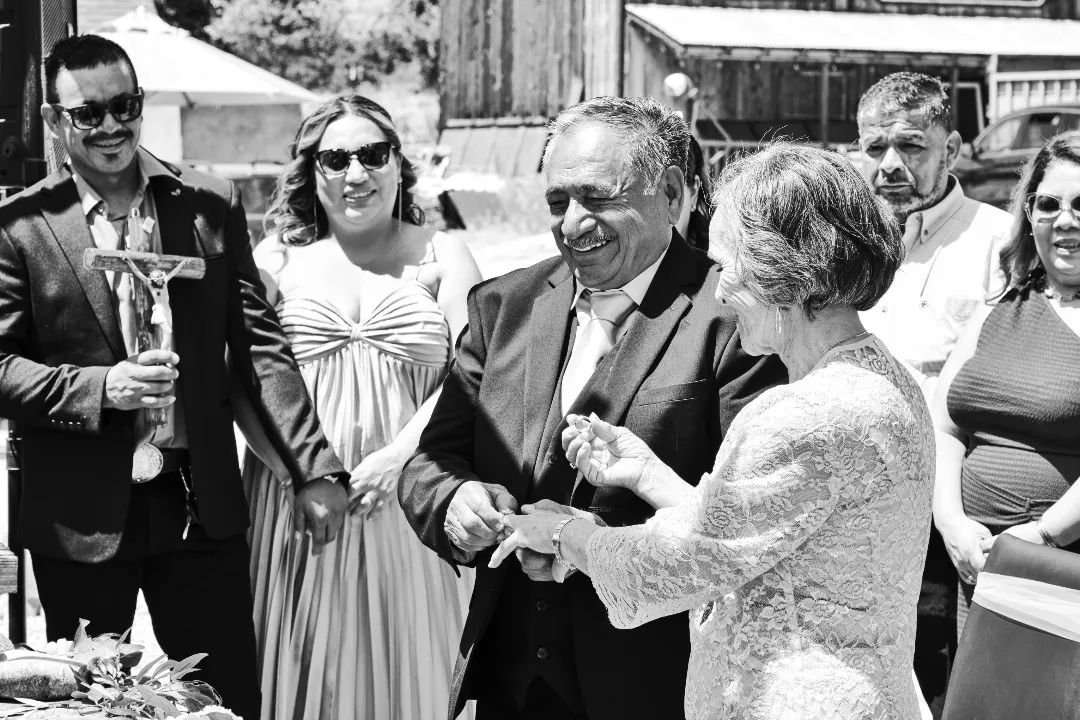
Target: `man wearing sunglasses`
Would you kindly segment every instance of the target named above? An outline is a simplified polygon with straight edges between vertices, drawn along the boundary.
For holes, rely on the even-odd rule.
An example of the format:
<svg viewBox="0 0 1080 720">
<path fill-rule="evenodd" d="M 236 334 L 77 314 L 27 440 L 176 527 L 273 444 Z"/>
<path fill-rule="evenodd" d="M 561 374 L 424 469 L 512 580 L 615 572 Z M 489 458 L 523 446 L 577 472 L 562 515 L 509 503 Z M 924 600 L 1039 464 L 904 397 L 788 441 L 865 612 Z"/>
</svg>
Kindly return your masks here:
<svg viewBox="0 0 1080 720">
<path fill-rule="evenodd" d="M 143 99 L 130 58 L 116 43 L 89 34 L 59 41 L 45 62 L 46 100 L 41 115 L 67 152 L 69 162 L 51 176 L 0 205 L 0 414 L 19 423 L 23 486 L 17 532 L 32 555 L 49 638 L 72 637 L 80 617 L 90 620 L 90 633 L 123 632 L 132 624 L 138 590 L 143 590 L 162 649 L 176 659 L 207 651 L 198 677 L 216 688 L 228 706 L 248 720 L 258 717 L 259 707 L 246 529 L 249 516 L 237 462 L 230 390 L 245 394 L 295 488 L 297 529 L 309 532 L 314 551 L 333 540 L 344 518 L 347 475 L 323 436 L 287 342 L 264 293 L 249 247 L 244 212 L 235 188 L 221 180 L 163 163 L 139 147 Z M 83 266 L 86 248 L 141 249 L 156 253 L 202 257 L 206 265 L 205 278 L 170 282 L 174 352 L 141 348 L 137 334 L 141 284 L 128 273 L 108 273 Z M 164 425 L 148 422 L 148 408 L 166 408 Z"/>
<path fill-rule="evenodd" d="M 998 293 L 1002 282 L 998 268 L 998 253 L 1011 228 L 1010 214 L 965 196 L 956 177 L 949 172 L 959 156 L 961 137 L 952 127 L 950 99 L 939 80 L 919 73 L 900 72 L 882 78 L 861 97 L 857 115 L 864 176 L 904 229 L 906 258 L 891 287 L 875 307 L 862 314 L 865 327 L 879 336 L 912 370 L 930 401 L 941 369 L 977 307 Z M 949 657 L 955 648 L 955 603 L 957 580 L 940 535 L 934 530 L 930 541 L 919 607 L 915 667 L 926 701 L 939 713 L 947 682 Z"/>
</svg>

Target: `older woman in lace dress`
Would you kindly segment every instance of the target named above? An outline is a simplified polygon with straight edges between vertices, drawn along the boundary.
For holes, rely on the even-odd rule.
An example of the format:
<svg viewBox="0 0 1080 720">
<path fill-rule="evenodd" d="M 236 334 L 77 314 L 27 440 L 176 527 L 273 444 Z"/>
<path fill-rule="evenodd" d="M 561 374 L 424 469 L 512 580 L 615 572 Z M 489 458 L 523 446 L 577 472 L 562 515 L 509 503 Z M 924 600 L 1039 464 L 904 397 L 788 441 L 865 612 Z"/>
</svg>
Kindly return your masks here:
<svg viewBox="0 0 1080 720">
<path fill-rule="evenodd" d="M 777 353 L 788 368 L 791 384 L 767 391 L 739 413 L 719 451 L 713 471 L 696 488 L 681 480 L 629 431 L 594 419 L 574 417 L 563 438 L 568 456 L 591 484 L 628 487 L 659 510 L 645 525 L 601 528 L 589 512 L 545 503 L 523 508 L 527 514 L 508 518 L 513 531 L 491 559 L 495 565 L 520 546 L 552 554 L 590 576 L 616 627 L 633 627 L 660 616 L 689 611 L 692 648 L 685 703 L 689 718 L 917 718 L 919 712 L 911 676 L 917 597 L 930 518 L 934 448 L 928 409 L 914 380 L 882 343 L 863 329 L 856 311 L 872 306 L 889 285 L 903 253 L 898 229 L 848 162 L 832 152 L 779 143 L 728 167 L 721 180 L 712 231 L 722 267 L 718 299 L 736 314 L 744 348 L 752 354 Z"/>
</svg>

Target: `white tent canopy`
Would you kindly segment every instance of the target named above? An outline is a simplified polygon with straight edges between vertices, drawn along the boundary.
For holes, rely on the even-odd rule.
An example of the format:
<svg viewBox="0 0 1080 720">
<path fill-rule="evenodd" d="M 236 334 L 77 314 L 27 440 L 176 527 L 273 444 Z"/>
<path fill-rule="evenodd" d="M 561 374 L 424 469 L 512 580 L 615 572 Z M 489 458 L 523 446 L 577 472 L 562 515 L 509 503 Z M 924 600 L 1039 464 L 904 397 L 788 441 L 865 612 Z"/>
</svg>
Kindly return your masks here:
<svg viewBox="0 0 1080 720">
<path fill-rule="evenodd" d="M 146 104 L 187 106 L 204 105 L 266 105 L 319 103 L 320 97 L 298 85 L 190 36 L 186 31 L 168 25 L 156 13 L 140 7 L 98 28 L 94 32 L 119 44 L 129 55 L 137 71 L 139 82 L 146 93 Z"/>
</svg>

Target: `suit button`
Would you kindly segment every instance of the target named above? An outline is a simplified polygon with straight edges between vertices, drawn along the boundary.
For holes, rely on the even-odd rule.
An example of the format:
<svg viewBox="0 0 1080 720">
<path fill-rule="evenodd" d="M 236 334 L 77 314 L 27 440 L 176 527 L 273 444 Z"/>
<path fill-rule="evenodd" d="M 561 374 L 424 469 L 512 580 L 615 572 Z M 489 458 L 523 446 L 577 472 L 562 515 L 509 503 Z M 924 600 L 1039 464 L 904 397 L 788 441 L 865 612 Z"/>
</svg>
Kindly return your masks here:
<svg viewBox="0 0 1080 720">
<path fill-rule="evenodd" d="M 539 647 L 536 652 L 536 657 L 541 660 L 546 660 L 549 656 L 549 651 L 544 647 Z"/>
<path fill-rule="evenodd" d="M 540 612 L 545 612 L 548 610 L 549 606 L 548 602 L 544 600 L 538 600 L 536 603 L 536 610 Z"/>
<path fill-rule="evenodd" d="M 553 451 L 548 458 L 548 464 L 553 465 L 557 463 L 559 459 L 559 455 Z"/>
</svg>

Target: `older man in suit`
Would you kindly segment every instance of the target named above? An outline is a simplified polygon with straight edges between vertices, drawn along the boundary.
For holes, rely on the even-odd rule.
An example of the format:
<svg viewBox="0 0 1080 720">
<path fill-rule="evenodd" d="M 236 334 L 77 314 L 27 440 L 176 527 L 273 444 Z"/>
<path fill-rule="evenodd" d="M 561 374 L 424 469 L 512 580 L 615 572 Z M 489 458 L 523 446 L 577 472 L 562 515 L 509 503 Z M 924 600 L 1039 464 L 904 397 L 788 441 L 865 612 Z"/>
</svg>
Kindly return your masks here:
<svg viewBox="0 0 1080 720">
<path fill-rule="evenodd" d="M 216 687 L 226 704 L 248 720 L 258 718 L 259 704 L 246 529 L 248 514 L 237 464 L 226 350 L 231 354 L 235 375 L 292 475 L 301 524 L 316 548 L 335 538 L 348 500 L 341 481 L 348 477 L 323 436 L 285 338 L 266 299 L 248 245 L 244 210 L 230 184 L 165 164 L 138 146 L 143 98 L 130 59 L 117 44 L 93 35 L 64 39 L 56 45 L 45 64 L 46 98 L 42 116 L 68 152 L 68 165 L 0 206 L 0 414 L 18 421 L 23 481 L 18 533 L 32 555 L 50 640 L 73 635 L 80 617 L 90 620 L 90 633 L 124 632 L 133 621 L 137 592 L 143 589 L 161 647 L 174 658 L 208 651 L 197 677 Z M 152 252 L 204 258 L 206 269 L 203 279 L 170 282 L 174 351 L 138 347 L 141 282 L 129 273 L 108 273 L 83 267 L 84 251 L 91 247 L 125 249 L 140 235 Z M 165 409 L 164 424 L 148 421 L 147 409 Z"/>
<path fill-rule="evenodd" d="M 598 98 L 567 109 L 553 123 L 543 165 L 553 233 L 561 256 L 476 286 L 468 299 L 469 325 L 458 344 L 458 355 L 414 457 L 406 467 L 399 489 L 402 506 L 421 539 L 448 562 L 479 566 L 450 701 L 451 716 L 457 716 L 467 698 L 478 698 L 478 718 L 587 718 L 591 720 L 680 717 L 689 649 L 685 618 L 665 618 L 631 631 L 614 630 L 589 582 L 542 556 L 520 552 L 520 566 L 489 569 L 485 562 L 503 530 L 502 516 L 524 503 L 547 500 L 562 504 L 566 512 L 592 512 L 610 525 L 643 522 L 652 510 L 630 493 L 579 483 L 559 444 L 568 412 L 594 411 L 603 419 L 630 427 L 683 477 L 694 478 L 708 470 L 732 417 L 756 393 L 784 378 L 775 360 L 752 358 L 742 352 L 732 317 L 714 300 L 718 268 L 671 230 L 681 211 L 689 133 L 680 117 L 652 99 Z"/>
</svg>

